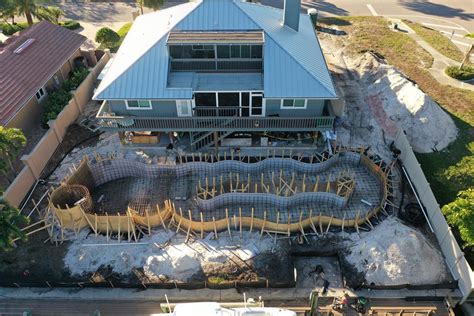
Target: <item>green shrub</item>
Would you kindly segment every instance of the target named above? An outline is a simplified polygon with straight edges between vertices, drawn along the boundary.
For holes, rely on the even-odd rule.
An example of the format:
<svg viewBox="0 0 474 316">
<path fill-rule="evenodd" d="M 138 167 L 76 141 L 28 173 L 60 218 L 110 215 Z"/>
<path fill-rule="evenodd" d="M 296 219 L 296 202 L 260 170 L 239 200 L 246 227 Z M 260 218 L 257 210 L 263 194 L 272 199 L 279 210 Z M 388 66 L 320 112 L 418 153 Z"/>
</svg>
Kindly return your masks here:
<svg viewBox="0 0 474 316">
<path fill-rule="evenodd" d="M 104 28 L 99 29 L 96 34 L 95 41 L 99 43 L 108 48 L 110 48 L 114 46 L 120 41 L 120 37 L 116 32 L 111 29 L 107 27 L 102 27 Z"/>
<path fill-rule="evenodd" d="M 446 68 L 445 73 L 449 76 L 456 79 L 461 80 L 467 80 L 474 79 L 474 67 L 466 66 L 460 69 L 456 66 L 451 66 Z"/>
<path fill-rule="evenodd" d="M 70 79 L 64 81 L 59 89 L 50 93 L 46 102 L 42 119 L 43 124 L 46 125 L 49 120 L 54 120 L 57 116 L 69 102 L 72 97 L 70 91 L 76 89 L 82 82 L 87 76 L 89 72 L 86 68 L 80 67 L 73 71 Z"/>
<path fill-rule="evenodd" d="M 71 82 L 72 88 L 70 89 L 77 89 L 81 83 L 82 83 L 89 73 L 89 71 L 84 67 L 80 67 L 74 71 L 69 81 Z"/>
<path fill-rule="evenodd" d="M 17 32 L 23 29 L 17 24 L 11 24 L 5 23 L 1 26 L 2 28 L 2 30 L 3 34 L 8 36 L 12 35 Z"/>
<path fill-rule="evenodd" d="M 469 189 L 464 191 L 459 192 L 457 199 L 453 202 L 446 205 L 442 208 L 443 213 L 446 217 L 448 223 L 456 227 L 459 231 L 460 236 L 463 241 L 463 247 L 470 247 L 474 246 L 474 189 Z"/>
<path fill-rule="evenodd" d="M 43 118 L 42 123 L 46 125 L 49 120 L 54 120 L 57 116 L 68 103 L 72 97 L 70 91 L 66 90 L 62 87 L 55 91 L 49 93 L 44 109 Z"/>
<path fill-rule="evenodd" d="M 60 25 L 70 30 L 75 30 L 81 27 L 80 23 L 76 21 L 69 20 L 67 21 L 61 22 Z"/>
</svg>

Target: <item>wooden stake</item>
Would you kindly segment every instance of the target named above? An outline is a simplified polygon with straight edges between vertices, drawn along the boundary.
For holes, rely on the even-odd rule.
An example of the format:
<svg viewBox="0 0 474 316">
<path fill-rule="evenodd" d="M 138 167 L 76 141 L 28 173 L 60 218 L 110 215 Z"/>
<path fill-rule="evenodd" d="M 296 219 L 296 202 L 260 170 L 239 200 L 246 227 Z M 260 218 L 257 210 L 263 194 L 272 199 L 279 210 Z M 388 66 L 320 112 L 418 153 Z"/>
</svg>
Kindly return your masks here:
<svg viewBox="0 0 474 316">
<path fill-rule="evenodd" d="M 106 217 L 106 221 L 107 225 L 106 228 L 107 242 L 109 241 L 109 223 L 108 218 L 108 214 L 106 211 L 105 215 Z"/>
<path fill-rule="evenodd" d="M 331 217 L 328 224 L 326 231 L 326 233 L 328 233 L 331 225 L 332 224 L 333 216 L 331 213 Z"/>
<path fill-rule="evenodd" d="M 147 209 L 146 208 L 145 213 L 147 222 L 148 234 L 150 237 L 151 235 L 151 228 L 150 224 L 149 213 Z"/>
<path fill-rule="evenodd" d="M 227 208 L 225 209 L 226 217 L 227 225 L 230 238 L 232 239 L 231 229 L 230 226 L 230 222 L 228 213 L 228 209 Z"/>
<path fill-rule="evenodd" d="M 159 217 L 163 227 L 165 231 L 167 231 L 167 227 L 163 218 L 158 204 L 156 206 L 158 214 Z"/>
<path fill-rule="evenodd" d="M 176 233 L 178 233 L 179 230 L 182 222 L 183 216 L 182 209 L 180 208 L 179 207 L 180 217 L 177 227 Z"/>
<path fill-rule="evenodd" d="M 251 220 L 250 227 L 249 231 L 252 232 L 253 225 L 254 213 L 254 209 L 252 206 L 251 211 Z"/>
<path fill-rule="evenodd" d="M 240 234 L 240 238 L 242 238 L 242 208 L 239 207 L 239 226 Z"/>
<path fill-rule="evenodd" d="M 95 234 L 97 237 L 98 233 L 97 235 L 97 230 L 98 220 L 97 213 L 94 213 L 95 225 L 95 232 L 96 232 Z"/>
<path fill-rule="evenodd" d="M 324 231 L 323 230 L 321 218 L 322 216 L 321 212 L 320 211 L 318 218 L 319 228 L 321 232 L 321 234 L 324 234 Z"/>
<path fill-rule="evenodd" d="M 188 210 L 189 219 L 189 223 L 186 237 L 186 243 L 189 239 L 191 229 L 192 221 L 191 210 Z"/>
<path fill-rule="evenodd" d="M 200 212 L 201 228 L 201 239 L 204 239 L 204 227 L 203 214 L 204 213 Z"/>
<path fill-rule="evenodd" d="M 265 228 L 266 220 L 266 215 L 267 213 L 265 209 L 263 219 L 263 224 L 261 230 L 259 240 L 262 236 Z"/>
<path fill-rule="evenodd" d="M 319 234 L 314 224 L 312 216 L 312 209 L 310 209 L 309 220 L 310 218 L 310 224 L 312 229 L 316 234 L 317 235 L 319 236 Z"/>
<path fill-rule="evenodd" d="M 214 227 L 214 231 L 216 239 L 218 239 L 217 227 L 214 215 L 212 218 L 213 220 Z"/>
<path fill-rule="evenodd" d="M 290 214 L 289 212 L 288 217 L 287 231 L 288 237 L 289 237 L 291 233 L 290 229 L 291 221 L 291 212 Z"/>
<path fill-rule="evenodd" d="M 120 214 L 121 213 L 117 212 L 118 220 L 118 241 L 120 244 L 121 240 L 121 221 Z"/>
</svg>

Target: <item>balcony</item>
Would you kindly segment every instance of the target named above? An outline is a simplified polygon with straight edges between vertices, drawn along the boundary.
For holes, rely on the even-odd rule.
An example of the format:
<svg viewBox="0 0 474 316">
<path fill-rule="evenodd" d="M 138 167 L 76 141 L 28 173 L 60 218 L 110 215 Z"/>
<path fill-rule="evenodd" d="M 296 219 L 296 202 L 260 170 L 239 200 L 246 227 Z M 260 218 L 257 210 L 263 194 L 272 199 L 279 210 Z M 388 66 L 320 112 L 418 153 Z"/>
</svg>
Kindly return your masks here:
<svg viewBox="0 0 474 316">
<path fill-rule="evenodd" d="M 162 117 L 128 116 L 116 116 L 111 110 L 107 102 L 104 101 L 96 117 L 99 124 L 103 130 L 114 131 L 151 131 L 172 132 L 176 131 L 189 132 L 222 131 L 246 132 L 257 131 L 321 131 L 332 129 L 333 125 L 334 117 L 254 117 L 244 116 L 245 108 L 234 108 L 230 107 L 214 108 L 195 108 L 191 117 Z"/>
</svg>

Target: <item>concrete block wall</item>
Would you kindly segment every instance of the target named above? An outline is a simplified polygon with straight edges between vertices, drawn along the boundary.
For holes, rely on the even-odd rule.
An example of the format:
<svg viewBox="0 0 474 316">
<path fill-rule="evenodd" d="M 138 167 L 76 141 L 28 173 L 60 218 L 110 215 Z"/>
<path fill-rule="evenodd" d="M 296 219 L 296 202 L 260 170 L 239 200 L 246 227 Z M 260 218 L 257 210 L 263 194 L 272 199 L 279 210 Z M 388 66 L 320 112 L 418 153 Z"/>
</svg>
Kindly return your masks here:
<svg viewBox="0 0 474 316">
<path fill-rule="evenodd" d="M 29 190 L 40 177 L 43 170 L 59 145 L 63 139 L 67 129 L 81 114 L 92 96 L 94 84 L 97 77 L 110 58 L 110 54 L 108 51 L 90 72 L 84 81 L 76 90 L 72 92 L 73 97 L 70 101 L 54 121 L 49 122 L 50 128 L 30 153 L 20 158 L 25 166 L 12 183 L 4 192 L 3 197 L 13 206 L 18 207 L 26 196 Z"/>
</svg>

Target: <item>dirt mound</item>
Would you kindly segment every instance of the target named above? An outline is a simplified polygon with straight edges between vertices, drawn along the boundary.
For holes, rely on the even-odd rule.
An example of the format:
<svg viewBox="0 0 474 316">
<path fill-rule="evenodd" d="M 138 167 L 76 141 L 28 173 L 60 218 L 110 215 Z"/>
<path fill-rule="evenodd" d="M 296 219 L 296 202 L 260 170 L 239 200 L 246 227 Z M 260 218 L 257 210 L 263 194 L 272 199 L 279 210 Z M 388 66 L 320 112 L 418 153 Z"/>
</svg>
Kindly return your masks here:
<svg viewBox="0 0 474 316">
<path fill-rule="evenodd" d="M 436 284 L 444 282 L 450 278 L 442 254 L 430 244 L 428 240 L 419 232 L 401 223 L 393 217 L 385 220 L 372 231 L 367 233 L 362 233 L 359 240 L 356 236 L 354 244 L 350 248 L 350 254 L 345 258 L 348 262 L 355 266 L 358 271 L 364 273 L 367 282 L 377 285 L 400 285 L 404 284 L 421 285 Z"/>
<path fill-rule="evenodd" d="M 366 95 L 365 100 L 378 124 L 382 127 L 389 137 L 395 137 L 398 127 L 404 130 L 411 145 L 416 152 L 425 153 L 443 149 L 456 139 L 457 129 L 451 117 L 439 107 L 440 106 L 396 69 L 368 52 L 353 62 L 354 66 L 366 88 Z"/>
</svg>

